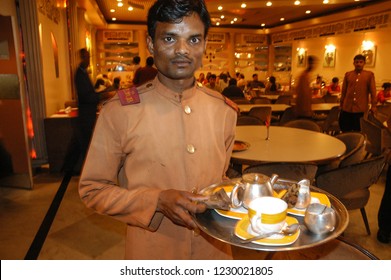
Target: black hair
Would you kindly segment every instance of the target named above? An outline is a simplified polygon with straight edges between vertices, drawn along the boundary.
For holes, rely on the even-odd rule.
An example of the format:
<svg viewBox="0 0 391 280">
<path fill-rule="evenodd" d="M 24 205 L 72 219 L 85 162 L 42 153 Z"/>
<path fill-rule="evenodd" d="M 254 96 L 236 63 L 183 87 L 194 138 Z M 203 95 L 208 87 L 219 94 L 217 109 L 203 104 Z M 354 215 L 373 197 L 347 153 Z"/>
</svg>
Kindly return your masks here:
<svg viewBox="0 0 391 280">
<path fill-rule="evenodd" d="M 382 88 L 385 89 L 390 88 L 391 87 L 391 83 L 389 82 L 385 82 L 384 84 L 383 82 Z"/>
<path fill-rule="evenodd" d="M 237 85 L 237 80 L 235 78 L 231 78 L 229 81 L 229 85 Z"/>
<path fill-rule="evenodd" d="M 149 66 L 153 66 L 154 62 L 154 58 L 151 56 L 149 56 L 146 60 L 146 65 Z"/>
<path fill-rule="evenodd" d="M 354 59 L 355 60 L 363 60 L 365 62 L 366 61 L 366 57 L 364 55 L 360 54 L 359 54 L 355 56 Z"/>
<path fill-rule="evenodd" d="M 211 21 L 210 16 L 205 4 L 204 0 L 157 0 L 154 4 L 149 10 L 147 19 L 148 31 L 149 36 L 154 40 L 155 33 L 156 27 L 157 22 L 176 23 L 181 22 L 183 17 L 192 15 L 194 13 L 198 14 L 204 24 L 205 38 L 211 25 Z"/>
<path fill-rule="evenodd" d="M 338 77 L 334 77 L 333 79 L 332 77 L 332 82 L 335 83 L 339 82 L 339 78 Z"/>
</svg>

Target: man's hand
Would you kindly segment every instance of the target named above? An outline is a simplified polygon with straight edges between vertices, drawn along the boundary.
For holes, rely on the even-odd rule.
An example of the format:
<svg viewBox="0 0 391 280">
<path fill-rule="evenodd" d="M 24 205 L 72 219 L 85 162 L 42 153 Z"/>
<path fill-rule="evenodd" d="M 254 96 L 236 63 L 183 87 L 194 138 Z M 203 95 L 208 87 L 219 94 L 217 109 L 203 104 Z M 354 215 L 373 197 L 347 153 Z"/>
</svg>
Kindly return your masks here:
<svg viewBox="0 0 391 280">
<path fill-rule="evenodd" d="M 203 203 L 197 203 L 197 201 L 202 201 L 207 200 L 207 197 L 200 195 L 193 194 L 189 192 L 175 190 L 173 189 L 161 191 L 159 198 L 157 207 L 157 211 L 161 212 L 176 224 L 186 227 L 190 229 L 197 229 L 197 226 L 193 219 L 189 213 L 203 213 L 206 209 L 206 205 Z"/>
</svg>

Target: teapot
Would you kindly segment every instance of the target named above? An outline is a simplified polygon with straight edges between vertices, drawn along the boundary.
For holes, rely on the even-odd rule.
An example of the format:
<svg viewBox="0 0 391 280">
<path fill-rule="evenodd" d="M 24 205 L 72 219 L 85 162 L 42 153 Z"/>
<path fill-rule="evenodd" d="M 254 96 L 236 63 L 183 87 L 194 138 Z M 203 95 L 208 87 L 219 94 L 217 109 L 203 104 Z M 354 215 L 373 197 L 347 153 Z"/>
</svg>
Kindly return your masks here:
<svg viewBox="0 0 391 280">
<path fill-rule="evenodd" d="M 247 208 L 250 202 L 254 199 L 259 197 L 268 196 L 273 196 L 273 185 L 277 180 L 279 175 L 273 174 L 271 178 L 263 174 L 257 173 L 249 173 L 242 176 L 242 180 L 235 184 L 230 196 L 231 202 L 231 206 L 234 208 L 238 208 L 242 206 Z"/>
</svg>

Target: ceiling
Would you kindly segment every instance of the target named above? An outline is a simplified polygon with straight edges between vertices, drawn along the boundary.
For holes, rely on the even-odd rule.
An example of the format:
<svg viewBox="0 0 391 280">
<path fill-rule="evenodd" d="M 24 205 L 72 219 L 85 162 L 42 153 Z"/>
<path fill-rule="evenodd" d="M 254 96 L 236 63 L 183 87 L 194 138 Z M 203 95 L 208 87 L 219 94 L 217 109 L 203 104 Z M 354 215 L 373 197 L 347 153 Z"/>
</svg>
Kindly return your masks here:
<svg viewBox="0 0 391 280">
<path fill-rule="evenodd" d="M 323 4 L 324 0 L 301 0 L 299 5 L 294 4 L 295 0 L 272 0 L 268 1 L 252 0 L 205 0 L 214 25 L 220 24 L 219 27 L 229 27 L 258 29 L 263 28 L 271 28 L 312 18 L 328 15 L 335 13 L 359 8 L 385 1 L 381 0 L 329 0 L 327 4 Z M 155 1 L 151 0 L 95 0 L 97 7 L 107 23 L 128 24 L 146 24 L 148 10 Z M 266 2 L 272 2 L 272 6 L 266 6 Z M 246 4 L 246 8 L 241 8 L 242 3 Z M 123 3 L 122 7 L 117 6 L 119 2 Z M 127 10 L 130 6 L 134 8 L 132 11 Z M 221 11 L 217 9 L 220 5 L 223 7 Z M 112 8 L 116 12 L 110 12 Z M 308 10 L 312 12 L 306 14 Z M 222 20 L 221 15 L 225 16 Z M 116 20 L 112 20 L 115 16 Z M 284 18 L 283 22 L 280 18 Z"/>
</svg>

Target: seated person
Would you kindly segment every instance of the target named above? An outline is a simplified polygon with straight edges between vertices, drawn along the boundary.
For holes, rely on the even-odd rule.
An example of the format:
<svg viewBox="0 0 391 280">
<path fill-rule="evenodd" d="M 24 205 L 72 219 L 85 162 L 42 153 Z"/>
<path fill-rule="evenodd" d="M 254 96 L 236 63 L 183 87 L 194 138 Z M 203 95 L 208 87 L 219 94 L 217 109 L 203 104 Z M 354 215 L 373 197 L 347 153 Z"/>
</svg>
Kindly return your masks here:
<svg viewBox="0 0 391 280">
<path fill-rule="evenodd" d="M 251 90 L 257 88 L 257 89 L 261 88 L 265 88 L 265 84 L 262 82 L 258 80 L 258 74 L 253 74 L 252 77 L 254 79 L 250 82 L 249 82 L 247 86 L 248 90 Z"/>
<path fill-rule="evenodd" d="M 211 74 L 209 78 L 209 81 L 205 86 L 209 88 L 219 92 L 221 93 L 222 91 L 219 85 L 216 83 L 217 77 L 215 74 Z"/>
<path fill-rule="evenodd" d="M 276 82 L 276 78 L 274 76 L 270 76 L 269 79 L 269 81 L 266 86 L 265 93 L 277 93 L 278 89 L 278 86 Z"/>
<path fill-rule="evenodd" d="M 390 82 L 386 82 L 385 84 L 384 82 L 382 86 L 383 90 L 380 90 L 377 95 L 378 102 L 381 102 L 379 103 L 384 104 L 386 101 L 387 100 L 391 99 L 391 84 Z"/>
<path fill-rule="evenodd" d="M 246 82 L 244 74 L 240 73 L 239 76 L 239 78 L 237 80 L 237 85 L 240 89 L 241 88 L 242 91 L 244 91 L 246 86 Z"/>
<path fill-rule="evenodd" d="M 322 81 L 322 77 L 318 75 L 316 78 L 316 80 L 311 83 L 312 95 L 313 98 L 321 98 L 323 96 L 322 93 L 322 88 L 324 88 L 324 84 L 326 84 Z"/>
<path fill-rule="evenodd" d="M 237 81 L 234 77 L 229 80 L 229 84 L 222 92 L 223 95 L 229 98 L 243 98 L 245 97 L 243 92 L 237 85 Z"/>
<path fill-rule="evenodd" d="M 336 77 L 335 76 L 332 80 L 332 82 L 327 88 L 327 94 L 331 95 L 335 94 L 339 94 L 341 93 L 341 89 L 339 83 L 339 79 Z"/>
</svg>

